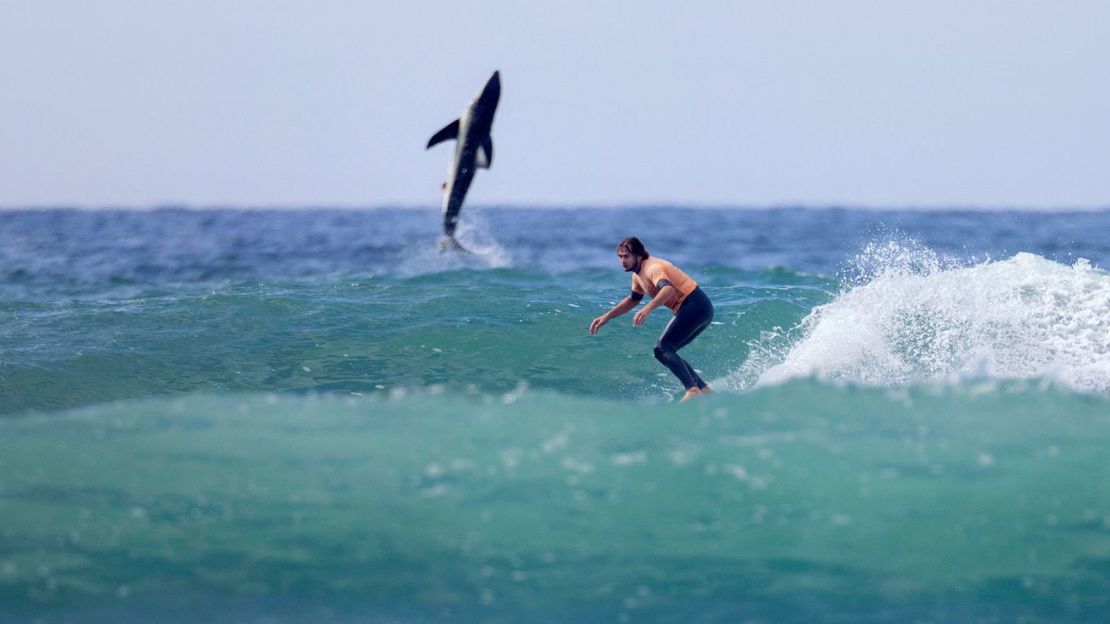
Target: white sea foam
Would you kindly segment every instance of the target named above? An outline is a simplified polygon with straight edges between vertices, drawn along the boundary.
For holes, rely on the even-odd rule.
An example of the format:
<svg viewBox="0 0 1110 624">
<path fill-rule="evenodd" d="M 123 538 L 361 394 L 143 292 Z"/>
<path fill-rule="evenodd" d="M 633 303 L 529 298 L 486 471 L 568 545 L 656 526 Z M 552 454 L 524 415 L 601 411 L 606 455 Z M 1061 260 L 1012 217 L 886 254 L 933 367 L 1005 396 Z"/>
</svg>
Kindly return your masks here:
<svg viewBox="0 0 1110 624">
<path fill-rule="evenodd" d="M 790 333 L 767 336 L 753 351 L 747 367 L 760 366 L 756 385 L 772 384 L 801 376 L 869 385 L 892 385 L 976 378 L 1014 379 L 1049 378 L 1080 391 L 1110 392 L 1110 275 L 1081 259 L 1070 266 L 1024 252 L 1007 259 L 959 267 L 916 245 L 885 243 L 867 248 L 858 262 L 863 277 L 828 304 L 817 307 Z"/>
<path fill-rule="evenodd" d="M 411 276 L 461 269 L 488 269 L 507 268 L 513 266 L 511 254 L 493 238 L 489 228 L 479 215 L 461 222 L 456 232 L 456 237 L 462 245 L 473 253 L 440 252 L 436 241 L 429 238 L 427 244 L 420 247 L 411 249 L 397 269 L 398 275 Z"/>
<path fill-rule="evenodd" d="M 473 217 L 460 223 L 457 232 L 457 239 L 489 268 L 506 268 L 512 266 L 512 260 L 509 253 L 493 236 L 488 225 L 482 217 L 480 213 L 476 213 Z"/>
</svg>

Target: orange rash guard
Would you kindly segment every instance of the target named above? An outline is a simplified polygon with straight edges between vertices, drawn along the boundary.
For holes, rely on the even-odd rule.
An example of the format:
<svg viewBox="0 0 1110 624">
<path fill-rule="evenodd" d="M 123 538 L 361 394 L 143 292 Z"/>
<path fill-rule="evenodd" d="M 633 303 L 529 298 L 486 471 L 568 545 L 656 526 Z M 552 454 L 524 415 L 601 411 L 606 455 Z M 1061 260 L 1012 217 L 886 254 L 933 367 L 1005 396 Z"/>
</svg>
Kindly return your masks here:
<svg viewBox="0 0 1110 624">
<path fill-rule="evenodd" d="M 674 312 L 677 312 L 686 297 L 696 289 L 698 285 L 695 281 L 668 261 L 657 257 L 649 257 L 643 261 L 639 273 L 632 274 L 632 293 L 646 294 L 653 298 L 657 295 L 661 288 L 657 285 L 665 279 L 677 292 L 678 296 L 666 305 Z"/>
</svg>

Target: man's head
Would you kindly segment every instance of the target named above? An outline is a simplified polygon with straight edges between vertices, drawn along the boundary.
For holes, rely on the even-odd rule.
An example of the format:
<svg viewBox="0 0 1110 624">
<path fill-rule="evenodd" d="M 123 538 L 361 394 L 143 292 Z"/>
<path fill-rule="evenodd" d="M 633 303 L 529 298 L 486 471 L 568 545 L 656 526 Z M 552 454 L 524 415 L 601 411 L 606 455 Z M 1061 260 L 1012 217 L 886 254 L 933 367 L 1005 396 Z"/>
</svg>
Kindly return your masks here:
<svg viewBox="0 0 1110 624">
<path fill-rule="evenodd" d="M 625 239 L 620 242 L 617 247 L 617 253 L 622 266 L 626 272 L 638 272 L 643 260 L 647 259 L 650 255 L 642 243 L 638 238 L 633 236 Z"/>
</svg>

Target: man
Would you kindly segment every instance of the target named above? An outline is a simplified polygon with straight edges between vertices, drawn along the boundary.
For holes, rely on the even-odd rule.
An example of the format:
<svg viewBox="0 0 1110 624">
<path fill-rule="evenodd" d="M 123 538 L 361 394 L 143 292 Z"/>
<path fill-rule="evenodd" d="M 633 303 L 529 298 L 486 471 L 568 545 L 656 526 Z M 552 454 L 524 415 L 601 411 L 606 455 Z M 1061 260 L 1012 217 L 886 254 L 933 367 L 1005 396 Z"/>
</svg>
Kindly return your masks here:
<svg viewBox="0 0 1110 624">
<path fill-rule="evenodd" d="M 690 364 L 678 355 L 677 351 L 693 341 L 710 323 L 713 317 L 712 303 L 696 282 L 668 261 L 650 255 L 638 238 L 630 237 L 620 242 L 617 248 L 617 255 L 624 270 L 633 274 L 630 294 L 603 315 L 593 320 L 589 329 L 590 335 L 596 335 L 599 329 L 610 320 L 635 308 L 646 294 L 651 296 L 650 302 L 633 317 L 633 326 L 642 326 L 652 311 L 665 304 L 675 315 L 666 326 L 654 349 L 655 357 L 681 381 L 686 390 L 683 401 L 711 391 Z"/>
</svg>

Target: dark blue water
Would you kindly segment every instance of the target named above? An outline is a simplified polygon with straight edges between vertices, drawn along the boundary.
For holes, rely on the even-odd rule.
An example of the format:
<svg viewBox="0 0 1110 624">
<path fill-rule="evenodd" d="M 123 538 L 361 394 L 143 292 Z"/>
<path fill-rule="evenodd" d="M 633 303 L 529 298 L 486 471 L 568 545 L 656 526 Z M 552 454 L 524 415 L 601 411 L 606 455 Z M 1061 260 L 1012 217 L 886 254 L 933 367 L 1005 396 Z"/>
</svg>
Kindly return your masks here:
<svg viewBox="0 0 1110 624">
<path fill-rule="evenodd" d="M 590 268 L 612 269 L 613 241 L 637 233 L 668 259 L 693 266 L 724 266 L 748 270 L 779 268 L 832 275 L 842 270 L 865 244 L 879 237 L 906 236 L 941 254 L 962 258 L 1005 258 L 1024 250 L 1068 265 L 1080 256 L 1101 267 L 1110 259 L 1110 212 L 1043 213 L 953 211 L 949 212 L 831 209 L 691 209 L 661 206 L 624 209 L 544 209 L 486 208 L 468 217 L 463 237 L 494 243 L 512 267 L 554 274 Z M 451 263 L 431 257 L 420 267 L 410 267 L 412 258 L 439 237 L 439 211 L 413 209 L 269 211 L 195 211 L 166 209 L 146 212 L 108 211 L 0 211 L 0 265 L 5 289 L 37 285 L 43 287 L 187 284 L 310 277 L 343 273 L 385 275 L 400 267 L 431 273 Z"/>
</svg>

